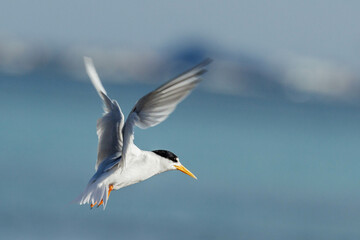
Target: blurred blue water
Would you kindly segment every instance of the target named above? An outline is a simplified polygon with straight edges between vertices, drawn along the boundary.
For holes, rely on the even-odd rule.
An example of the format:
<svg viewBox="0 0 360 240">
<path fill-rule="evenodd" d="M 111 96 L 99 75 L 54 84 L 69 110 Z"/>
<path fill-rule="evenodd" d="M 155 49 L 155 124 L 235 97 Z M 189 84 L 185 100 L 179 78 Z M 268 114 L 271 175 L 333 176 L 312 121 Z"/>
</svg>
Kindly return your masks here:
<svg viewBox="0 0 360 240">
<path fill-rule="evenodd" d="M 178 155 L 184 164 L 199 178 L 198 182 L 179 172 L 168 172 L 154 177 L 147 181 L 112 193 L 106 211 L 71 204 L 72 200 L 80 193 L 93 173 L 97 148 L 96 119 L 101 116 L 101 103 L 90 82 L 79 82 L 54 74 L 34 74 L 30 76 L 0 76 L 0 160 L 1 178 L 0 237 L 6 239 L 96 239 L 100 238 L 169 239 L 360 239 L 360 191 L 359 187 L 360 151 L 360 107 L 355 105 L 305 103 L 301 104 L 273 99 L 254 99 L 212 94 L 197 90 L 179 106 L 167 121 L 147 131 L 136 129 L 135 144 L 144 149 L 168 149 Z M 126 115 L 137 99 L 156 86 L 118 85 L 106 83 L 105 87 L 112 98 L 117 99 Z"/>
</svg>

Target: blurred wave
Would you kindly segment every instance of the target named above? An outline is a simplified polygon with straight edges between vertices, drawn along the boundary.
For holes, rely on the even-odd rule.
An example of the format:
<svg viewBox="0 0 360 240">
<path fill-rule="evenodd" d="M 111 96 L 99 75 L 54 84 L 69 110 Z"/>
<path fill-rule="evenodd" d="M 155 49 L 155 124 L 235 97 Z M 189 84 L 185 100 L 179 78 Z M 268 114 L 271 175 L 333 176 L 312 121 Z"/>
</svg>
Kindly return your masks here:
<svg viewBox="0 0 360 240">
<path fill-rule="evenodd" d="M 202 87 L 208 91 L 223 94 L 237 95 L 247 97 L 262 97 L 279 98 L 297 102 L 314 101 L 335 101 L 350 102 L 359 100 L 360 93 L 359 74 L 349 67 L 324 59 L 318 59 L 311 56 L 301 56 L 293 54 L 280 54 L 274 57 L 257 56 L 240 52 L 229 52 L 221 48 L 209 44 L 187 43 L 160 50 L 140 49 L 130 49 L 118 47 L 73 46 L 65 47 L 41 46 L 18 40 L 5 40 L 0 43 L 0 73 L 11 75 L 23 75 L 43 71 L 53 71 L 67 74 L 73 79 L 82 81 L 87 78 L 84 70 L 82 56 L 89 56 L 93 58 L 103 81 L 109 81 L 121 83 L 131 83 L 138 82 L 151 84 L 164 81 L 197 63 L 206 57 L 211 57 L 215 59 Z"/>
</svg>

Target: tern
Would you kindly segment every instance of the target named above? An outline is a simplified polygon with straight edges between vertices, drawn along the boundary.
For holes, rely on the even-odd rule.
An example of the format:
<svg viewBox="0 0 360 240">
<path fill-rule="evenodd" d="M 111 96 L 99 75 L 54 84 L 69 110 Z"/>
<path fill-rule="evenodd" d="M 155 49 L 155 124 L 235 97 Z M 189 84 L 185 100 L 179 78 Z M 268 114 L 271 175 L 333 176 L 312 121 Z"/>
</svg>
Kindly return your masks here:
<svg viewBox="0 0 360 240">
<path fill-rule="evenodd" d="M 81 205 L 86 204 L 90 204 L 90 208 L 102 206 L 105 210 L 111 191 L 119 189 L 145 180 L 157 174 L 171 170 L 178 170 L 196 179 L 195 175 L 182 165 L 178 157 L 172 152 L 165 150 L 161 150 L 147 151 L 139 149 L 134 143 L 134 126 L 144 129 L 155 126 L 164 121 L 175 109 L 178 104 L 198 85 L 201 80 L 200 76 L 206 72 L 205 68 L 211 61 L 211 59 L 206 59 L 199 64 L 162 85 L 138 100 L 125 121 L 124 116 L 118 103 L 109 97 L 102 84 L 94 66 L 92 59 L 88 57 L 84 57 L 85 68 L 90 79 L 96 90 L 103 102 L 104 108 L 103 116 L 97 122 L 98 148 L 97 160 L 95 166 L 95 173 L 89 181 L 84 191 L 75 201 Z"/>
</svg>

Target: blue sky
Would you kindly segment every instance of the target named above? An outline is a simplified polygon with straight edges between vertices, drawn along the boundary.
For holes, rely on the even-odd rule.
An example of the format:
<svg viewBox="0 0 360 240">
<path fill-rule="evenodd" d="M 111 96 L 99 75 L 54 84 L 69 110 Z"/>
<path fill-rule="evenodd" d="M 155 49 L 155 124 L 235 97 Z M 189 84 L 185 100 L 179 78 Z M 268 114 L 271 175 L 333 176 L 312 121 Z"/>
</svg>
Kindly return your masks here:
<svg viewBox="0 0 360 240">
<path fill-rule="evenodd" d="M 82 0 L 74 1 L 39 1 L 13 0 L 15 1 L 2 1 L 0 9 L 0 36 L 4 39 L 19 38 L 23 40 L 44 44 L 70 45 L 76 44 L 111 45 L 126 47 L 162 48 L 165 46 L 191 38 L 200 38 L 231 51 L 246 51 L 260 55 L 269 55 L 281 53 L 292 53 L 315 57 L 324 58 L 345 64 L 355 68 L 360 66 L 360 61 L 358 55 L 360 51 L 360 29 L 358 25 L 360 18 L 358 13 L 360 9 L 360 1 L 331 1 L 327 0 L 311 1 L 283 1 L 279 0 L 269 1 L 216 1 L 210 0 L 188 1 L 105 1 Z"/>
</svg>

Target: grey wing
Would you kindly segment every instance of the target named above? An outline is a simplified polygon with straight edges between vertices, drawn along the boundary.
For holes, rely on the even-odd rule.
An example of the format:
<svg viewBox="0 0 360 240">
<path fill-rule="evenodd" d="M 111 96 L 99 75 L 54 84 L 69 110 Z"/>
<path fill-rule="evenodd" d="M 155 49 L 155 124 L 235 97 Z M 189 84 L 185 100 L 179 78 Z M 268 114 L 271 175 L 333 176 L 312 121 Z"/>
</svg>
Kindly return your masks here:
<svg viewBox="0 0 360 240">
<path fill-rule="evenodd" d="M 131 113 L 136 113 L 137 117 L 137 121 L 135 121 L 135 125 L 143 129 L 154 126 L 160 123 L 166 119 L 175 109 L 178 103 L 182 101 L 201 80 L 200 76 L 206 72 L 205 66 L 209 64 L 213 60 L 209 59 L 206 59 L 198 65 L 174 78 L 161 86 L 155 90 L 146 95 L 139 100 L 134 107 Z"/>
<path fill-rule="evenodd" d="M 102 118 L 98 119 L 97 123 L 98 147 L 98 154 L 97 161 L 95 167 L 96 171 L 98 167 L 105 159 L 121 154 L 123 145 L 123 139 L 122 130 L 124 123 L 124 116 L 119 105 L 115 100 L 111 100 L 108 96 L 99 78 L 94 66 L 91 58 L 85 57 L 84 58 L 86 70 L 91 80 L 91 81 L 104 103 L 104 114 Z"/>
<path fill-rule="evenodd" d="M 175 109 L 178 103 L 182 101 L 201 80 L 200 76 L 206 72 L 205 66 L 209 64 L 212 60 L 210 59 L 206 59 L 198 65 L 169 81 L 140 99 L 136 104 L 130 114 L 125 124 L 123 132 L 124 138 L 123 156 L 124 164 L 127 160 L 126 159 L 128 148 L 132 143 L 133 139 L 133 131 L 134 125 L 144 129 L 157 125 L 166 119 Z"/>
</svg>

